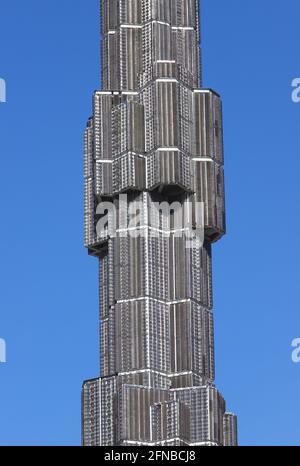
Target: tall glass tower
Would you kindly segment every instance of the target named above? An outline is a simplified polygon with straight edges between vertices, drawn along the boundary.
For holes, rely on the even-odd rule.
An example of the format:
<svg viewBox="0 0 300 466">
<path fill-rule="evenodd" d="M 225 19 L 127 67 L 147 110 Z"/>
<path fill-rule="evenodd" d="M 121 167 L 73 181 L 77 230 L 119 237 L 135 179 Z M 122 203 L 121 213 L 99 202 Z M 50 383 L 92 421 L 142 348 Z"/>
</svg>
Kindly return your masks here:
<svg viewBox="0 0 300 466">
<path fill-rule="evenodd" d="M 89 119 L 85 134 L 85 244 L 91 254 L 99 259 L 100 317 L 100 353 L 101 377 L 84 382 L 82 393 L 82 436 L 84 445 L 237 445 L 236 416 L 226 412 L 224 399 L 215 386 L 211 256 L 212 244 L 221 238 L 225 232 L 223 156 L 221 101 L 218 93 L 202 87 L 199 22 L 199 4 L 197 0 L 101 0 L 102 38 L 102 90 L 94 92 L 93 117 Z"/>
</svg>

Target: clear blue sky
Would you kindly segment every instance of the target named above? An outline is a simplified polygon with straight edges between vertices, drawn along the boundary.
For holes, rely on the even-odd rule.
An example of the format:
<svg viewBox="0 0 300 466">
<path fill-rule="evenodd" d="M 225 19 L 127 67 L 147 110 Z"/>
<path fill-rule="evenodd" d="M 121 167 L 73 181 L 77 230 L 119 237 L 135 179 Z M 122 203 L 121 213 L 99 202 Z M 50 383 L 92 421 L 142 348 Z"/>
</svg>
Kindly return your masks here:
<svg viewBox="0 0 300 466">
<path fill-rule="evenodd" d="M 0 445 L 76 445 L 80 443 L 80 393 L 82 379 L 98 375 L 97 263 L 87 256 L 82 244 L 82 131 L 91 110 L 91 96 L 99 81 L 98 0 L 11 0 L 1 4 L 0 56 L 0 76 L 7 81 L 8 102 L 0 105 L 0 151 L 1 155 L 0 202 L 2 225 L 0 232 L 0 336 L 7 341 L 7 365 L 0 365 Z M 298 0 L 251 0 L 202 0 L 204 85 L 215 89 L 222 94 L 224 105 L 228 234 L 214 249 L 217 383 L 227 399 L 228 407 L 239 415 L 240 444 L 300 445 L 300 366 L 291 362 L 291 340 L 300 336 L 299 275 L 300 252 L 299 235 L 300 105 L 291 102 L 291 80 L 300 76 L 299 33 L 300 4 Z"/>
</svg>

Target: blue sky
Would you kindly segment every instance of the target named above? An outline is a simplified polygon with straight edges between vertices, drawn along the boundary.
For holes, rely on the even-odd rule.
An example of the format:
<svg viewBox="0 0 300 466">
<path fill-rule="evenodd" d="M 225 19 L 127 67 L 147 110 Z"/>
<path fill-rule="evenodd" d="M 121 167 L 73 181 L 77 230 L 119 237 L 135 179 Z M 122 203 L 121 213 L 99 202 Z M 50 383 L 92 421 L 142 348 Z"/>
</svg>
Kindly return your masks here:
<svg viewBox="0 0 300 466">
<path fill-rule="evenodd" d="M 7 364 L 0 366 L 0 445 L 78 445 L 80 441 L 80 392 L 82 379 L 98 375 L 97 284 L 97 262 L 87 256 L 82 244 L 82 130 L 91 111 L 91 94 L 99 85 L 99 35 L 98 0 L 12 0 L 1 4 L 1 38 L 0 77 L 7 81 L 7 104 L 0 104 L 0 207 L 2 218 L 0 236 L 0 337 L 7 341 Z M 300 366 L 291 361 L 291 341 L 300 335 L 299 282 L 300 247 L 298 238 L 300 189 L 299 170 L 300 105 L 291 101 L 291 81 L 300 76 L 299 39 L 300 2 L 296 0 L 278 1 L 202 0 L 202 15 L 204 85 L 221 93 L 224 105 L 228 234 L 214 249 L 214 265 L 217 383 L 227 400 L 228 407 L 239 415 L 240 443 L 244 445 L 297 445 L 300 441 Z"/>
</svg>

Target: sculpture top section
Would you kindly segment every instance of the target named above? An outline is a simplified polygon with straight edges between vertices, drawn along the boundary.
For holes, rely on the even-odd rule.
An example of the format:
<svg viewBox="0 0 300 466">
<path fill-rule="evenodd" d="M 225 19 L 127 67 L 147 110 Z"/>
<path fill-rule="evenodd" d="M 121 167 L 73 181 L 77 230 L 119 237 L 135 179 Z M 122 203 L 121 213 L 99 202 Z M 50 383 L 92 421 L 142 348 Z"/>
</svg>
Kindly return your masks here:
<svg viewBox="0 0 300 466">
<path fill-rule="evenodd" d="M 200 37 L 199 6 L 198 1 L 192 0 L 103 0 L 101 4 L 102 58 L 102 86 L 104 90 L 117 91 L 136 91 L 142 88 L 158 77 L 172 77 L 177 78 L 192 88 L 198 88 L 201 83 Z"/>
</svg>

